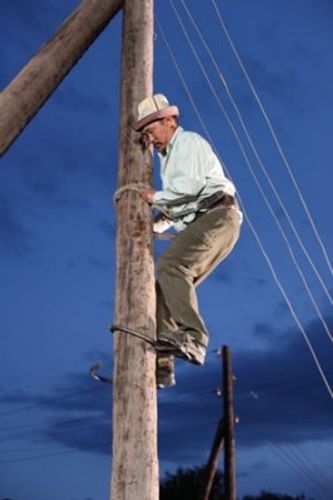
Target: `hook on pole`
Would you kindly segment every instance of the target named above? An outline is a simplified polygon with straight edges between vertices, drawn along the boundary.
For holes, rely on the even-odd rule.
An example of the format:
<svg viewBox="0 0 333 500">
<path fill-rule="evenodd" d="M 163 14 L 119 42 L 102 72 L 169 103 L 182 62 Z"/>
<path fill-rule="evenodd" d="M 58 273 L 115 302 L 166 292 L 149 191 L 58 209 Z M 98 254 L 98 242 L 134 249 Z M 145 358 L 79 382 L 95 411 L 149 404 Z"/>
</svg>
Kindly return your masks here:
<svg viewBox="0 0 333 500">
<path fill-rule="evenodd" d="M 89 372 L 91 377 L 97 381 L 106 383 L 111 384 L 113 383 L 112 378 L 109 378 L 104 376 L 97 373 L 97 370 L 104 367 L 104 363 L 102 361 L 98 361 L 90 370 Z"/>
</svg>

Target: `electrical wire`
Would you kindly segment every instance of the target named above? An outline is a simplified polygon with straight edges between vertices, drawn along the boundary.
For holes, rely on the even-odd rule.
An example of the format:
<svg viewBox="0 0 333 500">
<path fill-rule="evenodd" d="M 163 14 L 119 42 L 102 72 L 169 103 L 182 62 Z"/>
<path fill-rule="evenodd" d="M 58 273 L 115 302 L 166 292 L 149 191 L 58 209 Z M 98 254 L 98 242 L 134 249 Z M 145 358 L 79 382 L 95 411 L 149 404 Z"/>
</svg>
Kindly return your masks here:
<svg viewBox="0 0 333 500">
<path fill-rule="evenodd" d="M 330 488 L 330 481 L 314 461 L 309 459 L 308 457 L 301 448 L 294 443 L 293 445 L 294 453 L 296 453 L 301 461 L 304 461 L 307 465 L 307 466 L 311 471 L 315 471 L 315 472 L 319 478 L 320 477 L 324 484 L 324 487 L 327 488 L 327 492 L 329 492 Z"/>
<path fill-rule="evenodd" d="M 0 460 L 0 466 L 3 465 L 15 463 L 19 462 L 23 462 L 48 458 L 51 458 L 65 455 L 74 453 L 78 453 L 82 451 L 83 450 L 71 450 L 73 449 L 59 452 L 40 454 L 35 456 L 33 455 L 26 456 L 12 459 L 4 460 Z"/>
<path fill-rule="evenodd" d="M 320 489 L 314 479 L 313 480 L 312 474 L 309 475 L 302 465 L 280 445 L 275 442 L 270 441 L 266 439 L 266 445 L 270 448 L 273 453 L 281 459 L 285 465 L 287 461 L 291 467 L 305 480 L 316 494 L 316 496 L 323 500 L 327 500 L 327 497 L 322 495 L 321 487 Z"/>
<path fill-rule="evenodd" d="M 82 419 L 77 419 L 76 422 L 66 423 L 67 427 L 59 428 L 52 429 L 49 424 L 34 426 L 28 429 L 24 429 L 20 430 L 18 425 L 18 429 L 11 435 L 4 437 L 0 438 L 0 442 L 6 442 L 15 441 L 30 435 L 31 432 L 42 431 L 47 430 L 47 435 L 50 436 L 67 433 L 68 431 L 72 432 L 78 428 L 82 429 L 83 428 L 91 425 L 91 424 L 96 422 L 96 418 L 86 418 Z M 55 421 L 52 425 L 58 425 Z M 61 421 L 61 426 L 63 423 Z"/>
<path fill-rule="evenodd" d="M 185 11 L 195 29 L 217 72 L 229 99 L 235 111 L 242 128 L 258 163 L 266 178 L 298 242 L 308 262 L 315 274 L 329 302 L 333 305 L 333 300 L 327 287 L 306 248 L 276 188 L 254 144 L 244 120 L 239 108 L 232 94 L 224 76 L 211 51 L 205 40 L 199 27 L 193 17 L 184 0 L 181 0 Z M 259 190 L 264 198 L 270 212 L 275 221 L 284 240 L 294 263 L 314 307 L 323 324 L 325 330 L 331 341 L 333 341 L 333 337 L 326 323 L 322 317 L 318 306 L 312 294 L 309 286 L 293 252 L 288 239 L 276 215 L 263 192 L 259 182 L 253 171 L 251 171 Z"/>
<path fill-rule="evenodd" d="M 264 200 L 266 205 L 274 220 L 278 228 L 287 247 L 288 251 L 302 281 L 308 295 L 323 326 L 325 332 L 332 343 L 333 343 L 333 337 L 327 324 L 311 291 L 303 272 L 299 265 L 286 234 L 281 225 L 271 205 L 262 188 L 249 159 L 245 152 L 238 134 L 230 118 L 222 104 L 216 92 L 206 71 L 203 66 L 196 50 L 174 4 L 173 0 L 170 0 L 172 6 L 185 37 L 199 65 L 214 96 L 236 139 L 248 167 L 258 189 Z M 324 289 L 327 293 L 328 298 L 333 305 L 333 301 L 323 282 Z M 274 191 L 280 201 L 283 210 L 285 210 L 281 200 L 273 186 Z M 250 137 L 247 137 L 256 153 L 254 146 Z M 260 157 L 258 159 L 266 173 L 266 170 L 261 161 Z M 240 119 L 245 127 L 245 125 L 240 114 Z"/>
<path fill-rule="evenodd" d="M 32 409 L 42 405 L 47 405 L 54 402 L 61 400 L 68 399 L 76 396 L 79 394 L 83 394 L 91 392 L 96 392 L 100 390 L 107 388 L 103 385 L 98 387 L 97 386 L 93 389 L 88 389 L 72 393 L 67 394 L 63 396 L 52 398 L 46 398 L 38 402 L 27 405 L 16 409 L 3 412 L 0 413 L 0 417 L 9 415 Z"/>
<path fill-rule="evenodd" d="M 303 452 L 301 453 L 298 449 L 291 445 L 287 445 L 287 449 L 291 457 L 293 457 L 296 461 L 303 469 L 309 476 L 313 475 L 313 480 L 317 485 L 320 490 L 323 494 L 325 498 L 329 498 L 329 495 L 327 486 L 319 476 L 317 471 L 315 472 L 313 467 L 311 463 L 306 457 L 306 456 Z"/>
<path fill-rule="evenodd" d="M 333 275 L 333 268 L 326 249 L 317 229 L 310 211 L 294 176 L 292 169 L 279 140 L 271 122 L 251 79 L 245 67 L 234 43 L 227 28 L 219 8 L 214 0 L 211 0 L 216 12 L 218 19 L 236 59 L 254 96 L 255 99 L 264 117 L 279 153 L 295 188 L 316 238 L 321 249 L 325 260 L 330 271 Z"/>
<path fill-rule="evenodd" d="M 281 283 L 276 273 L 272 263 L 261 241 L 259 236 L 252 223 L 246 211 L 240 196 L 239 197 L 244 215 L 249 225 L 251 231 L 266 261 L 274 279 L 274 280 L 278 287 L 288 306 L 290 312 L 301 332 L 303 336 L 320 375 L 324 384 L 325 385 L 330 396 L 333 400 L 333 392 L 322 368 L 318 358 L 296 313 L 290 301 L 288 296 Z M 160 23 L 158 22 L 158 26 L 164 41 L 167 40 L 164 32 Z M 167 41 L 166 45 L 167 49 L 172 53 L 172 49 Z M 177 64 L 176 68 L 178 73 L 181 72 L 179 65 Z M 186 84 L 185 88 L 186 92 L 191 92 Z M 174 53 L 171 59 L 176 60 Z M 183 74 L 182 76 L 181 81 L 185 81 Z M 214 89 L 211 89 L 213 93 L 217 94 Z M 194 102 L 193 96 L 189 99 Z M 201 117 L 200 123 L 204 123 Z M 201 61 L 198 65 L 202 66 Z M 241 143 L 240 146 L 242 150 Z M 236 134 L 238 137 L 237 131 Z M 230 177 L 229 173 L 227 172 Z"/>
</svg>

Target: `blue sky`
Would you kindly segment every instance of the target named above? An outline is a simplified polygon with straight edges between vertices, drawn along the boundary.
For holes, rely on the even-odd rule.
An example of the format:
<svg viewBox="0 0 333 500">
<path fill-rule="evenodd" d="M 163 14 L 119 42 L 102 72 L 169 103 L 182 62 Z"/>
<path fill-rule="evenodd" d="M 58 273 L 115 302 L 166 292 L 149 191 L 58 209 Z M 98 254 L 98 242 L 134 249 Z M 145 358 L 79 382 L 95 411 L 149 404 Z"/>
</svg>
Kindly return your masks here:
<svg viewBox="0 0 333 500">
<path fill-rule="evenodd" d="M 99 359 L 105 360 L 105 375 L 112 373 L 112 340 L 107 330 L 113 316 L 115 261 L 115 214 L 111 198 L 116 188 L 119 108 L 119 67 L 121 18 L 118 14 L 0 161 L 0 242 L 1 268 L 0 497 L 16 500 L 103 500 L 108 498 L 110 474 L 111 388 L 89 379 L 88 370 Z M 241 420 L 237 427 L 237 467 L 239 496 L 265 489 L 296 494 L 304 491 L 311 498 L 328 500 L 333 496 L 332 467 L 332 402 L 302 336 L 276 284 L 247 222 L 235 251 L 198 290 L 201 309 L 211 335 L 210 351 L 203 369 L 178 362 L 176 387 L 159 395 L 159 455 L 162 474 L 182 466 L 201 465 L 206 461 L 221 411 L 221 400 L 212 393 L 220 385 L 221 359 L 212 352 L 223 343 L 231 346 L 235 376 L 235 409 Z M 216 0 L 240 54 L 271 119 L 329 255 L 333 244 L 330 201 L 332 187 L 332 100 L 333 76 L 331 63 L 333 6 L 328 0 L 230 1 Z M 156 13 L 215 146 L 233 178 L 250 219 L 315 350 L 329 382 L 333 384 L 332 345 L 302 283 L 274 221 L 255 184 L 234 137 L 184 37 L 169 0 L 155 0 Z M 264 164 L 327 289 L 332 296 L 332 278 L 294 188 L 220 26 L 212 2 L 186 1 L 225 77 Z M 0 7 L 0 90 L 4 88 L 71 12 L 77 1 L 2 0 Z M 258 179 L 288 237 L 327 327 L 333 329 L 332 305 L 303 254 L 246 140 L 220 81 L 179 0 L 174 1 L 219 98 L 234 123 Z M 154 88 L 180 107 L 183 127 L 204 133 L 157 27 L 155 39 Z M 156 243 L 157 255 L 165 244 Z"/>
</svg>

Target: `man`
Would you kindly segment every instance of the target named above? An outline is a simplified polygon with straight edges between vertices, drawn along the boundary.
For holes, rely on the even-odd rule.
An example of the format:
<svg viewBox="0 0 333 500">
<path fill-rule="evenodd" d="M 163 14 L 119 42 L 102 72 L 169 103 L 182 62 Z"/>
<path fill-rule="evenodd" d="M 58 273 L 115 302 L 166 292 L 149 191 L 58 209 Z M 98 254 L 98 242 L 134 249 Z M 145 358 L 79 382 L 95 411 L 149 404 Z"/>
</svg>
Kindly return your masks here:
<svg viewBox="0 0 333 500">
<path fill-rule="evenodd" d="M 184 131 L 178 124 L 179 109 L 175 106 L 170 106 L 166 97 L 160 93 L 146 98 L 138 105 L 138 119 L 134 126 L 135 131 L 140 132 L 142 141 L 146 146 L 153 145 L 158 151 L 161 167 L 162 191 L 156 191 L 151 188 L 141 190 L 140 194 L 146 202 L 161 210 L 162 214 L 167 214 L 168 225 L 174 225 L 177 235 L 160 258 L 157 267 L 156 285 L 157 295 L 157 385 L 161 388 L 175 385 L 174 368 L 174 356 L 182 358 L 194 364 L 203 365 L 208 343 L 208 332 L 198 310 L 195 288 L 231 251 L 239 236 L 241 217 L 235 198 L 235 187 L 225 176 L 219 160 L 206 140 L 196 133 Z"/>
</svg>

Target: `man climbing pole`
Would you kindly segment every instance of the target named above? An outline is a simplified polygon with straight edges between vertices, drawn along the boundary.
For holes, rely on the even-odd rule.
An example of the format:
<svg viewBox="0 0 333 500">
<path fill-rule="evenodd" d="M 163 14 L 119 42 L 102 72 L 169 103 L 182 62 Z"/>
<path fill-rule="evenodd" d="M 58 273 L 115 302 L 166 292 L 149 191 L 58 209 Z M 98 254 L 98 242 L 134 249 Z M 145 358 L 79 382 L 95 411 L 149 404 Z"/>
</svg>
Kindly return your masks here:
<svg viewBox="0 0 333 500">
<path fill-rule="evenodd" d="M 174 355 L 197 365 L 203 365 L 208 343 L 208 333 L 203 320 L 199 313 L 195 289 L 231 251 L 238 240 L 242 216 L 235 198 L 235 187 L 225 176 L 220 162 L 207 141 L 197 133 L 185 131 L 178 124 L 179 109 L 175 106 L 170 105 L 166 97 L 160 93 L 141 100 L 138 106 L 138 117 L 133 129 L 141 134 L 141 140 L 146 147 L 153 145 L 158 151 L 161 168 L 162 191 L 156 191 L 152 188 L 141 189 L 140 193 L 143 199 L 161 212 L 161 218 L 154 226 L 155 232 L 173 226 L 177 234 L 165 252 L 161 256 L 157 265 L 156 281 L 157 301 L 157 385 L 160 389 L 175 385 L 174 364 Z"/>
</svg>

